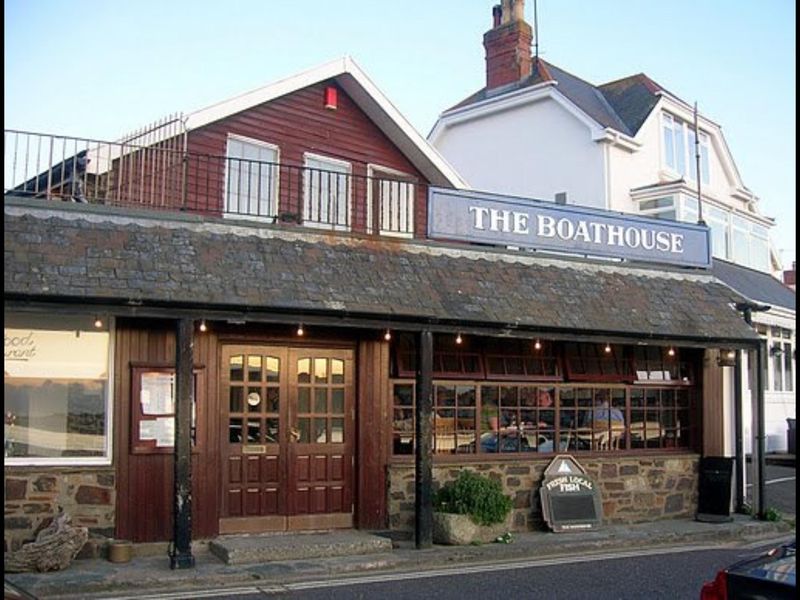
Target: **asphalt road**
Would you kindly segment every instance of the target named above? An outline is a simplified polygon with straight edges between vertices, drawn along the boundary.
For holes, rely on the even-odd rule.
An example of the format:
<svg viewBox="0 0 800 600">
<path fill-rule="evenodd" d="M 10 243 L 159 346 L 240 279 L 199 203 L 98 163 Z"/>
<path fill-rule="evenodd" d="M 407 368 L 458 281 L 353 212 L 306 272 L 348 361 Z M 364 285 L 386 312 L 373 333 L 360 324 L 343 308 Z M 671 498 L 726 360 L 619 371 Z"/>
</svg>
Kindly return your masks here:
<svg viewBox="0 0 800 600">
<path fill-rule="evenodd" d="M 308 582 L 261 588 L 241 588 L 237 594 L 223 591 L 194 592 L 185 598 L 223 598 L 242 600 L 391 600 L 430 599 L 434 600 L 549 599 L 581 600 L 642 599 L 697 600 L 703 583 L 712 580 L 718 570 L 739 560 L 759 554 L 774 544 L 762 545 L 758 547 L 697 549 L 689 548 L 643 550 L 582 557 L 533 560 L 502 564 L 458 567 L 413 573 L 395 573 L 326 581 Z M 177 599 L 178 595 L 169 595 L 164 598 Z"/>
<path fill-rule="evenodd" d="M 768 508 L 774 508 L 784 515 L 788 514 L 792 515 L 796 515 L 796 468 L 790 467 L 772 465 L 766 465 L 765 493 L 766 499 L 765 506 Z M 752 498 L 751 493 L 752 487 L 748 484 L 747 493 L 748 501 Z"/>
</svg>

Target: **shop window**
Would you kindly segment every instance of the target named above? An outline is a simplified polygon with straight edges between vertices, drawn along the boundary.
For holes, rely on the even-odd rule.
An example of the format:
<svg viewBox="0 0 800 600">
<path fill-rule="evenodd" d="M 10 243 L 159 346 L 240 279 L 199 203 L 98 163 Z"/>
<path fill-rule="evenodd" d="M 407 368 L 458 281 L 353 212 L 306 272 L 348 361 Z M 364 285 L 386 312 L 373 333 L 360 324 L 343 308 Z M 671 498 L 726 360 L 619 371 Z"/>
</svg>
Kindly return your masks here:
<svg viewBox="0 0 800 600">
<path fill-rule="evenodd" d="M 632 377 L 629 365 L 623 357 L 623 348 L 613 345 L 566 343 L 564 347 L 565 367 L 567 377 L 574 381 L 630 381 Z"/>
<path fill-rule="evenodd" d="M 483 378 L 484 372 L 482 357 L 479 353 L 469 352 L 443 351 L 433 353 L 433 377 L 458 379 L 463 378 L 473 379 L 478 378 Z M 414 350 L 397 350 L 396 359 L 396 369 L 398 377 L 413 377 L 416 373 L 416 355 Z"/>
<path fill-rule="evenodd" d="M 393 408 L 392 435 L 393 443 L 393 454 L 398 455 L 408 455 L 414 453 L 415 425 L 415 391 L 413 383 L 396 383 L 392 385 Z"/>
<path fill-rule="evenodd" d="M 434 383 L 433 445 L 435 454 L 502 454 L 572 452 L 606 452 L 690 448 L 697 434 L 692 423 L 692 388 L 636 387 L 610 384 L 605 386 L 563 385 L 548 386 L 499 382 L 487 382 L 478 385 Z M 395 381 L 393 385 L 393 455 L 411 455 L 414 451 L 414 383 Z"/>
<path fill-rule="evenodd" d="M 562 380 L 558 359 L 548 351 L 542 349 L 541 353 L 525 355 L 505 355 L 487 354 L 485 358 L 487 379 L 513 379 Z"/>
<path fill-rule="evenodd" d="M 636 383 L 643 384 L 649 384 L 654 383 L 658 385 L 690 385 L 693 379 L 690 362 L 680 360 L 679 350 L 673 349 L 674 355 L 669 355 L 670 349 L 662 347 L 650 346 L 635 346 L 633 350 L 633 369 Z"/>
<path fill-rule="evenodd" d="M 38 317 L 7 314 L 5 320 L 4 400 L 5 418 L 4 455 L 8 465 L 78 464 L 109 464 L 111 457 L 111 436 L 109 420 L 111 402 L 110 379 L 111 358 L 110 354 L 111 336 L 107 322 L 101 329 L 94 326 L 92 317 Z"/>
<path fill-rule="evenodd" d="M 685 447 L 689 445 L 691 437 L 690 404 L 690 391 L 685 389 L 635 389 L 631 391 L 630 414 L 630 440 L 632 449 L 643 448 L 664 448 Z"/>
<path fill-rule="evenodd" d="M 437 454 L 459 454 L 475 452 L 476 430 L 476 387 L 472 385 L 434 385 L 433 425 L 433 451 Z"/>
</svg>

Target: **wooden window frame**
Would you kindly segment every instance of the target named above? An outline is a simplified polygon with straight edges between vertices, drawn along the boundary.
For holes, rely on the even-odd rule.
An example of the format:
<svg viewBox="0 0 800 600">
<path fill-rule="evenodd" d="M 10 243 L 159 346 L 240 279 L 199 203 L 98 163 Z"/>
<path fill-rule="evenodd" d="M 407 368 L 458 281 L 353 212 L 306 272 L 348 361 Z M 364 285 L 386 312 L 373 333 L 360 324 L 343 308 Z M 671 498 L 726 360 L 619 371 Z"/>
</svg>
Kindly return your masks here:
<svg viewBox="0 0 800 600">
<path fill-rule="evenodd" d="M 442 461 L 469 461 L 484 460 L 488 457 L 495 459 L 546 459 L 560 452 L 554 440 L 561 442 L 563 434 L 572 432 L 575 428 L 564 427 L 562 423 L 563 411 L 579 411 L 578 403 L 573 407 L 565 408 L 562 403 L 562 390 L 591 390 L 592 406 L 583 410 L 594 410 L 596 392 L 607 391 L 612 402 L 615 390 L 624 390 L 624 409 L 617 406 L 624 413 L 626 430 L 614 448 L 609 444 L 605 449 L 570 449 L 569 452 L 584 456 L 589 455 L 645 455 L 657 452 L 695 452 L 698 444 L 701 421 L 698 405 L 700 391 L 694 386 L 639 386 L 627 383 L 590 382 L 540 383 L 527 381 L 511 382 L 504 380 L 475 380 L 471 381 L 435 379 L 433 383 L 434 391 L 434 412 L 437 407 L 437 388 L 441 386 L 457 386 L 472 385 L 475 389 L 475 446 L 473 452 L 433 452 L 434 459 Z M 554 411 L 553 452 L 523 452 L 521 445 L 515 452 L 483 452 L 480 445 L 484 391 L 485 387 L 510 387 L 548 388 L 554 391 L 552 410 Z M 414 419 L 416 400 L 415 381 L 408 378 L 391 378 L 389 391 L 392 395 L 392 416 L 389 454 L 395 462 L 412 458 L 416 444 Z M 659 421 L 657 446 L 646 446 L 651 431 L 647 424 L 641 428 L 644 435 L 644 447 L 632 447 L 636 440 L 631 427 L 633 414 L 637 410 L 642 410 L 646 422 L 650 413 Z M 412 415 L 411 431 L 395 428 L 394 415 L 397 409 L 410 410 Z M 411 386 L 411 405 L 395 404 L 394 386 Z M 398 435 L 410 436 L 411 453 L 394 453 L 394 441 Z M 662 412 L 674 410 L 676 427 L 664 428 L 661 419 Z M 672 430 L 682 432 L 680 445 L 668 442 L 665 434 Z M 646 396 L 653 393 L 658 395 L 657 407 L 646 407 Z M 633 406 L 633 396 L 642 394 L 643 404 L 641 408 Z M 680 411 L 687 415 L 688 423 L 677 426 Z M 667 407 L 661 399 L 666 394 L 674 399 Z M 529 410 L 542 410 L 537 406 L 526 408 L 520 406 L 516 411 Z M 685 394 L 685 406 L 680 405 L 679 397 Z"/>
<path fill-rule="evenodd" d="M 440 379 L 478 380 L 484 378 L 486 372 L 482 353 L 476 352 L 463 352 L 435 351 L 433 358 L 433 376 Z M 398 349 L 395 354 L 396 358 L 396 369 L 399 379 L 415 377 L 416 373 L 414 350 L 408 350 Z M 443 368 L 446 357 L 456 357 L 461 367 L 461 371 L 448 371 Z M 467 357 L 474 359 L 478 369 L 472 371 L 466 370 L 465 361 Z"/>
<path fill-rule="evenodd" d="M 633 377 L 633 383 L 638 386 L 675 387 L 693 387 L 695 378 L 692 362 L 680 360 L 679 350 L 675 348 L 675 356 L 671 357 L 667 355 L 668 348 L 663 347 L 649 346 L 633 347 L 630 360 Z M 668 380 L 664 379 L 651 379 L 649 374 L 653 372 L 670 372 L 669 366 L 676 366 L 676 376 Z M 660 356 L 656 358 L 647 357 L 647 353 L 651 350 L 659 351 Z M 640 379 L 637 375 L 641 372 L 648 372 L 648 379 Z M 681 373 L 686 373 L 686 381 L 681 377 Z M 640 352 L 644 352 L 644 357 L 637 356 Z"/>
<path fill-rule="evenodd" d="M 634 383 L 634 374 L 630 372 L 630 363 L 626 360 L 624 347 L 616 346 L 611 346 L 610 359 L 607 357 L 602 344 L 569 342 L 564 344 L 563 351 L 564 368 L 567 380 L 571 382 L 601 383 Z M 615 373 L 603 373 L 601 368 L 601 373 L 583 372 L 578 372 L 573 363 L 574 360 L 580 360 L 584 363 L 588 360 L 597 360 L 599 365 L 611 362 L 614 366 Z M 578 355 L 573 355 L 568 352 L 571 347 L 578 349 Z M 594 350 L 595 356 L 589 356 L 585 353 L 590 349 Z"/>
</svg>

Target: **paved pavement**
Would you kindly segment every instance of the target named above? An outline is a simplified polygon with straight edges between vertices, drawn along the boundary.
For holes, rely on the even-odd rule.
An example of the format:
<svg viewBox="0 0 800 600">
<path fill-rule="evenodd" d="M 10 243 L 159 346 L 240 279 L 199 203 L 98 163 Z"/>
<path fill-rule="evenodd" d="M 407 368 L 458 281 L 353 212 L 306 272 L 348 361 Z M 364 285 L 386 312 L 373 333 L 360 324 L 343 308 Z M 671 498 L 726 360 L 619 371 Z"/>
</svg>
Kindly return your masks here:
<svg viewBox="0 0 800 600">
<path fill-rule="evenodd" d="M 730 523 L 703 523 L 692 520 L 674 520 L 627 526 L 607 526 L 594 531 L 565 533 L 535 532 L 514 534 L 512 543 L 474 546 L 435 546 L 431 549 L 415 550 L 412 542 L 395 540 L 391 551 L 356 556 L 280 561 L 243 565 L 227 565 L 202 546 L 197 549 L 195 569 L 171 571 L 167 556 L 136 557 L 129 563 L 120 564 L 98 559 L 76 561 L 65 571 L 42 574 L 7 574 L 7 579 L 41 598 L 83 599 L 179 592 L 191 599 L 193 590 L 219 586 L 276 585 L 305 580 L 338 577 L 357 574 L 410 571 L 465 564 L 477 564 L 535 558 L 582 555 L 591 553 L 693 544 L 712 545 L 734 545 L 785 537 L 795 533 L 794 522 L 762 522 L 737 514 Z"/>
</svg>

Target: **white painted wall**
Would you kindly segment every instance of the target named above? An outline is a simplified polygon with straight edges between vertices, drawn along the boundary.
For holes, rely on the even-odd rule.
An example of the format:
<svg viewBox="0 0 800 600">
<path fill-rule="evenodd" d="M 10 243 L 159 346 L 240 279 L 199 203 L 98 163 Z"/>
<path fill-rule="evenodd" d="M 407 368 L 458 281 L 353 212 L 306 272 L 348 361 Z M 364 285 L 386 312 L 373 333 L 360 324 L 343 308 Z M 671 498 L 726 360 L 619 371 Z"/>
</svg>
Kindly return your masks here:
<svg viewBox="0 0 800 600">
<path fill-rule="evenodd" d="M 547 98 L 526 105 L 451 125 L 442 131 L 435 141 L 436 148 L 470 185 L 473 189 L 550 200 L 559 192 L 567 192 L 568 203 L 605 208 L 605 191 L 603 146 L 591 140 L 591 130 L 552 99 Z"/>
<path fill-rule="evenodd" d="M 797 368 L 795 360 L 792 371 L 794 380 L 792 387 L 793 391 L 772 391 L 773 386 L 772 382 L 773 372 L 769 367 L 767 371 L 767 389 L 765 393 L 765 429 L 766 439 L 765 444 L 767 452 L 785 452 L 787 448 L 787 418 L 796 418 L 796 402 Z M 745 364 L 743 368 L 743 393 L 745 397 L 743 416 L 745 453 L 750 453 L 752 449 L 751 437 L 753 432 L 752 421 L 753 415 L 751 407 L 748 401 L 751 391 L 751 384 L 748 378 L 748 371 Z M 795 326 L 794 315 L 785 309 L 775 308 L 765 313 L 755 313 L 753 318 L 754 322 L 772 326 L 772 325 L 794 330 Z M 792 339 L 795 348 L 796 338 Z"/>
<path fill-rule="evenodd" d="M 656 183 L 669 179 L 660 177 L 661 154 L 657 110 L 653 110 L 634 139 L 642 146 L 635 152 L 616 146 L 609 146 L 610 184 L 611 196 L 610 209 L 627 212 L 638 212 L 638 205 L 631 200 L 630 195 L 631 189 Z"/>
</svg>

